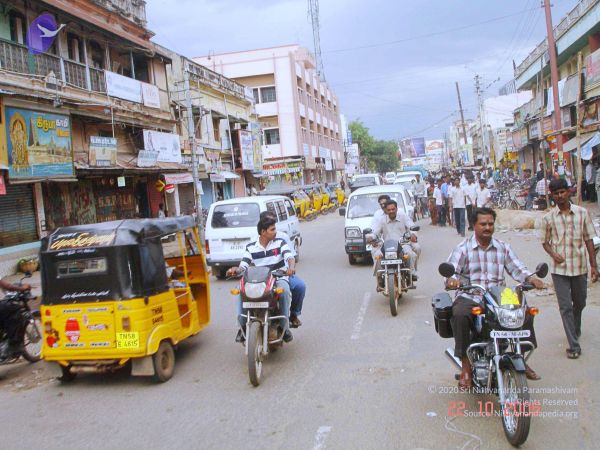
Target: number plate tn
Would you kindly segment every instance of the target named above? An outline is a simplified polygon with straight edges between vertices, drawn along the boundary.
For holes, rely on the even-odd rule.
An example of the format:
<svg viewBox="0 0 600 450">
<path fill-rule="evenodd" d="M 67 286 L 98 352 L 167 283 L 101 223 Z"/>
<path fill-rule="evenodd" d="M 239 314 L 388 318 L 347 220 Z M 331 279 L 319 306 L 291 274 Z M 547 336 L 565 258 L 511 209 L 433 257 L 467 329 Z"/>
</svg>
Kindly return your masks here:
<svg viewBox="0 0 600 450">
<path fill-rule="evenodd" d="M 402 263 L 402 260 L 398 259 L 394 260 L 381 260 L 381 265 L 397 265 Z"/>
<path fill-rule="evenodd" d="M 269 302 L 243 302 L 242 306 L 245 309 L 267 308 L 269 307 Z"/>
<path fill-rule="evenodd" d="M 140 347 L 139 340 L 139 332 L 117 332 L 116 335 L 116 340 L 117 348 L 122 349 L 136 349 Z"/>
<path fill-rule="evenodd" d="M 493 338 L 525 338 L 530 337 L 530 330 L 516 330 L 512 331 L 504 330 L 495 330 L 490 332 L 490 336 Z"/>
</svg>

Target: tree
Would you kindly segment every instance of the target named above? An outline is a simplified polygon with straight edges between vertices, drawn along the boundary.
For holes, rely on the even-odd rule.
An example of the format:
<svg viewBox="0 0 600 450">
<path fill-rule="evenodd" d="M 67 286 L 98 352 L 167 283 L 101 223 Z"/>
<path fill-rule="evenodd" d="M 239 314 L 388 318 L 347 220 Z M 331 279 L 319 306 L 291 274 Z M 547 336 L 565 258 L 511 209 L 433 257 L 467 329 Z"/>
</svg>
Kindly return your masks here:
<svg viewBox="0 0 600 450">
<path fill-rule="evenodd" d="M 353 142 L 358 143 L 360 150 L 361 156 L 366 159 L 369 171 L 384 172 L 397 170 L 398 166 L 398 147 L 396 143 L 392 141 L 376 140 L 370 135 L 369 130 L 360 120 L 354 120 L 348 124 L 348 128 L 351 130 Z"/>
</svg>

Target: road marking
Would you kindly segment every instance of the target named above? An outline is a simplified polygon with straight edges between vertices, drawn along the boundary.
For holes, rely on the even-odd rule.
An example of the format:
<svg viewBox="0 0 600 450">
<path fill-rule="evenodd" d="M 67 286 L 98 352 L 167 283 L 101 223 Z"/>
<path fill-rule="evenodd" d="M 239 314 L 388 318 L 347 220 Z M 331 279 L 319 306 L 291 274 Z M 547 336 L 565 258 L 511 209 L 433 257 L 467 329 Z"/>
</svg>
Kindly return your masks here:
<svg viewBox="0 0 600 450">
<path fill-rule="evenodd" d="M 325 441 L 332 428 L 331 426 L 322 426 L 320 427 L 319 427 L 315 436 L 315 445 L 313 446 L 313 450 L 321 450 L 325 448 Z"/>
<path fill-rule="evenodd" d="M 371 296 L 371 292 L 366 292 L 364 296 L 362 304 L 357 317 L 351 338 L 353 340 L 358 340 L 360 336 L 362 326 L 364 319 L 370 300 Z"/>
</svg>

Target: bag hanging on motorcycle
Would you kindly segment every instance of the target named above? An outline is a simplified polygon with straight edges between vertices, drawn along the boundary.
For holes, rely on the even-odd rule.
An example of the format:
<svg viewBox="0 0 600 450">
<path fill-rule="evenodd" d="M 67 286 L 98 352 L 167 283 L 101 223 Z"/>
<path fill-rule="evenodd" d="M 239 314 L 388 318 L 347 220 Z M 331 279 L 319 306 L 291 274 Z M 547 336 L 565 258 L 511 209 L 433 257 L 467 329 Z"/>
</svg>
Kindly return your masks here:
<svg viewBox="0 0 600 450">
<path fill-rule="evenodd" d="M 441 338 L 453 338 L 453 333 L 450 322 L 452 315 L 452 300 L 449 294 L 445 292 L 435 294 L 432 298 L 432 307 L 434 318 L 435 329 Z"/>
</svg>

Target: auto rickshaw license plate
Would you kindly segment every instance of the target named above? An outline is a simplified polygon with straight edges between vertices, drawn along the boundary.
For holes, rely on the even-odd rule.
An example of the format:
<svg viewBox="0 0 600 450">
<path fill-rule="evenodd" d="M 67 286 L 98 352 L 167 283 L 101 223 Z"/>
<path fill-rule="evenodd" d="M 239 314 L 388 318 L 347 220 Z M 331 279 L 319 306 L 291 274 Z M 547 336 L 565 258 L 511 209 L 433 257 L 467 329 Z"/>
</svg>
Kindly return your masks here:
<svg viewBox="0 0 600 450">
<path fill-rule="evenodd" d="M 139 332 L 116 332 L 116 338 L 117 348 L 126 349 L 135 349 L 139 348 Z"/>
</svg>

